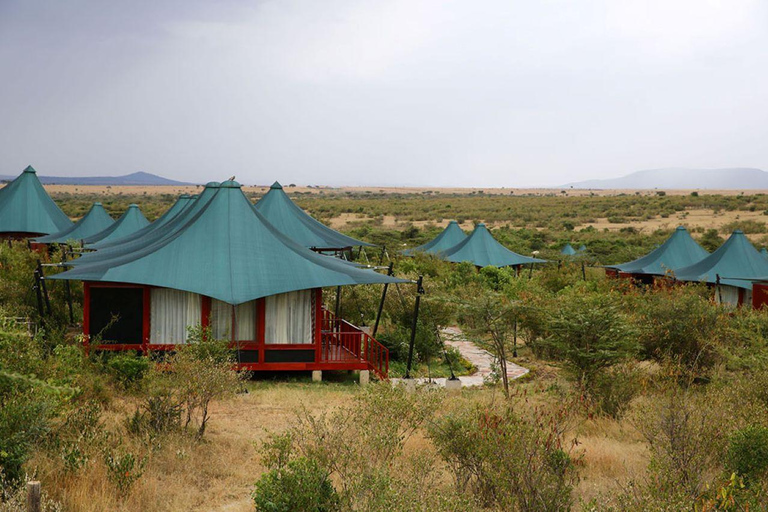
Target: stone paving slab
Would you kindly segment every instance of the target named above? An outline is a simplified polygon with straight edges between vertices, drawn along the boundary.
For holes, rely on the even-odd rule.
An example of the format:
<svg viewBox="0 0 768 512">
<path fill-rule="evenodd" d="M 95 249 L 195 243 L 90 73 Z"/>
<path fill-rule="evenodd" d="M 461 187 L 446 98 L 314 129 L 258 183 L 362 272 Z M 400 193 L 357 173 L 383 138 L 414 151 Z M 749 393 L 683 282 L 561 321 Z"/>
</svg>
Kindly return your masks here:
<svg viewBox="0 0 768 512">
<path fill-rule="evenodd" d="M 490 377 L 494 358 L 492 354 L 468 340 L 459 327 L 447 327 L 442 330 L 441 334 L 446 345 L 456 348 L 464 358 L 475 366 L 478 370 L 472 375 L 459 377 L 463 387 L 474 387 L 483 386 L 486 379 Z M 519 378 L 528 373 L 530 370 L 507 360 L 507 374 L 510 381 Z M 420 378 L 414 380 L 417 385 L 431 384 L 442 387 L 446 385 L 446 378 Z M 394 383 L 399 383 L 404 379 L 390 379 Z"/>
</svg>

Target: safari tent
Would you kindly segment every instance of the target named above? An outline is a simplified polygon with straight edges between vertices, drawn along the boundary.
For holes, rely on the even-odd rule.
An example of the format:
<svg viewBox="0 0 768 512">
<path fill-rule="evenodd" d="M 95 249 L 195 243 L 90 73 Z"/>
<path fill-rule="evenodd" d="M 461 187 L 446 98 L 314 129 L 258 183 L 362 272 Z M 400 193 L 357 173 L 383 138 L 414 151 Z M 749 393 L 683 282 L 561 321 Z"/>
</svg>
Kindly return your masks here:
<svg viewBox="0 0 768 512">
<path fill-rule="evenodd" d="M 467 236 L 455 220 L 451 220 L 445 229 L 431 241 L 419 246 L 403 251 L 403 255 L 412 255 L 418 252 L 437 255 L 457 245 L 467 238 Z"/>
<path fill-rule="evenodd" d="M 560 253 L 565 256 L 573 256 L 577 254 L 577 251 L 572 247 L 570 243 L 568 243 L 561 249 Z"/>
<path fill-rule="evenodd" d="M 0 238 L 10 238 L 15 239 L 35 237 L 59 232 L 72 227 L 73 223 L 59 208 L 44 189 L 37 176 L 34 168 L 28 166 L 19 176 L 0 190 Z"/>
<path fill-rule="evenodd" d="M 167 211 L 153 222 L 130 234 L 117 238 L 106 239 L 90 244 L 88 248 L 95 249 L 104 249 L 129 242 L 142 239 L 152 231 L 164 225 L 169 222 L 186 209 L 193 200 L 193 197 L 187 194 L 182 194 L 177 200 Z"/>
<path fill-rule="evenodd" d="M 752 304 L 752 281 L 763 277 L 768 276 L 768 261 L 753 246 L 741 230 L 736 230 L 723 245 L 711 254 L 695 264 L 675 270 L 675 276 L 679 281 L 698 282 L 703 282 L 713 286 L 715 290 L 715 300 L 719 303 L 730 305 Z"/>
<path fill-rule="evenodd" d="M 357 246 L 374 246 L 372 244 L 349 237 L 330 228 L 313 218 L 293 202 L 284 191 L 280 183 L 275 182 L 270 189 L 255 205 L 256 210 L 262 215 L 281 233 L 300 245 L 313 250 L 326 252 L 347 250 Z"/>
<path fill-rule="evenodd" d="M 251 370 L 366 370 L 385 378 L 388 371 L 388 350 L 361 330 L 322 308 L 322 288 L 348 285 L 404 282 L 399 279 L 356 267 L 344 261 L 313 252 L 284 236 L 253 207 L 236 181 L 208 186 L 183 218 L 170 222 L 149 236 L 146 242 L 114 247 L 110 257 L 81 264 L 52 278 L 84 281 L 84 335 L 91 348 L 110 350 L 167 351 L 187 341 L 188 327 L 199 325 L 211 328 L 214 337 L 228 339 L 237 352 L 239 368 Z"/>
<path fill-rule="evenodd" d="M 150 222 L 144 217 L 137 204 L 130 204 L 128 208 L 118 220 L 105 229 L 84 239 L 86 247 L 97 242 L 102 242 L 117 241 L 147 226 Z"/>
<path fill-rule="evenodd" d="M 472 233 L 461 242 L 441 253 L 441 257 L 448 261 L 458 263 L 466 261 L 471 263 L 478 267 L 494 266 L 499 267 L 511 266 L 519 268 L 524 265 L 536 263 L 545 263 L 545 260 L 524 256 L 511 251 L 495 240 L 484 224 L 482 223 L 476 226 Z"/>
<path fill-rule="evenodd" d="M 95 202 L 88 212 L 72 226 L 56 233 L 40 237 L 33 239 L 34 243 L 43 244 L 51 244 L 56 243 L 63 244 L 72 241 L 80 241 L 104 230 L 112 225 L 114 221 L 105 210 L 100 202 Z"/>
<path fill-rule="evenodd" d="M 677 273 L 678 269 L 695 264 L 707 257 L 709 253 L 694 240 L 684 226 L 679 226 L 665 242 L 645 256 L 627 263 L 606 267 L 606 272 L 609 276 L 618 277 L 630 277 L 648 283 L 652 282 L 655 276 L 663 276 L 669 272 Z"/>
</svg>

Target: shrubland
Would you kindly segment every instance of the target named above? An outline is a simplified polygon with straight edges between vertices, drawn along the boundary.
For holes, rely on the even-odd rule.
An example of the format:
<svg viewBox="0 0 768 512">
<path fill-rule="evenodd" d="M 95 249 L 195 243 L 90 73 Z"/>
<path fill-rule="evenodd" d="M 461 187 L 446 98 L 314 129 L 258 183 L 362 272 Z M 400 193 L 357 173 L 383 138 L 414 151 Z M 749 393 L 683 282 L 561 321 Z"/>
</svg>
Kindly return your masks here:
<svg viewBox="0 0 768 512">
<path fill-rule="evenodd" d="M 636 285 L 628 281 L 607 279 L 596 265 L 637 257 L 668 237 L 669 230 L 646 235 L 635 232 L 571 231 L 564 223 L 579 225 L 593 217 L 639 218 L 699 208 L 745 211 L 768 209 L 765 196 L 625 196 L 618 198 L 466 197 L 432 194 L 428 197 L 300 197 L 298 202 L 325 220 L 347 210 L 438 222 L 438 216 L 481 219 L 531 217 L 543 226 L 520 225 L 492 230 L 499 240 L 525 255 L 534 250 L 561 262 L 516 271 L 450 264 L 425 255 L 405 259 L 390 249 L 384 258 L 402 278 L 424 276 L 425 293 L 416 334 L 414 375 L 433 376 L 471 371 L 441 342 L 440 328 L 456 324 L 480 346 L 532 370 L 525 378 L 452 394 L 426 386 L 413 393 L 387 383 L 361 388 L 341 374 L 314 385 L 297 376 L 247 378 L 230 371 L 231 353 L 202 329 L 193 333 L 191 344 L 161 366 L 132 354 L 86 354 L 69 324 L 63 285 L 49 280 L 52 312 L 39 315 L 31 274 L 38 260 L 60 262 L 61 253 L 39 256 L 21 243 L 0 245 L 0 406 L 0 466 L 3 478 L 0 510 L 13 510 L 24 500 L 19 487 L 28 477 L 42 480 L 47 510 L 590 510 L 762 510 L 768 506 L 768 312 L 746 308 L 727 310 L 713 302 L 712 291 L 703 285 Z M 393 374 L 404 373 L 416 289 L 413 283 L 389 287 L 377 338 L 391 350 Z M 434 225 L 397 230 L 364 221 L 347 232 L 394 247 L 422 243 L 441 230 Z M 382 288 L 362 286 L 342 289 L 341 314 L 355 324 L 372 326 Z M 583 260 L 559 258 L 557 251 L 564 241 L 587 244 L 591 252 Z M 694 236 L 715 247 L 726 233 L 700 231 Z M 81 292 L 73 282 L 75 314 L 80 315 Z M 335 307 L 335 290 L 325 290 L 326 306 Z M 378 264 L 378 253 L 352 255 Z"/>
</svg>

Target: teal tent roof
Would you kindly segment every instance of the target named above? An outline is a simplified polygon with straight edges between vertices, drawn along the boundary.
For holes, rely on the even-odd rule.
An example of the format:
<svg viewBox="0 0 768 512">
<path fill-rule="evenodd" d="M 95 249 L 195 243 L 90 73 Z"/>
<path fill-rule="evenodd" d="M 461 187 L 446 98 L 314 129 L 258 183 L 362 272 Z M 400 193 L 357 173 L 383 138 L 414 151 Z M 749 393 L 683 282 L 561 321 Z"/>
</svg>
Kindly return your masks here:
<svg viewBox="0 0 768 512">
<path fill-rule="evenodd" d="M 768 260 L 759 253 L 740 230 L 736 230 L 722 246 L 702 260 L 692 265 L 676 270 L 675 276 L 678 280 L 704 282 L 713 284 L 717 282 L 717 276 L 719 275 L 723 284 L 747 289 L 751 289 L 751 279 L 759 279 L 768 276 Z"/>
<path fill-rule="evenodd" d="M 71 227 L 53 234 L 36 238 L 34 241 L 38 243 L 65 243 L 72 240 L 78 241 L 100 232 L 112 225 L 114 221 L 105 210 L 100 202 L 96 202 L 86 214 Z"/>
<path fill-rule="evenodd" d="M 763 247 L 760 252 L 764 257 L 768 258 L 768 249 L 767 249 L 764 247 Z"/>
<path fill-rule="evenodd" d="M 345 249 L 356 246 L 370 246 L 374 245 L 347 236 L 328 227 L 310 216 L 289 198 L 279 183 L 275 182 L 267 193 L 256 203 L 255 207 L 276 229 L 296 242 L 308 248 L 320 250 L 334 250 Z"/>
<path fill-rule="evenodd" d="M 617 269 L 622 272 L 637 274 L 663 275 L 670 270 L 676 273 L 680 268 L 689 266 L 702 260 L 709 255 L 690 235 L 684 226 L 679 226 L 669 238 L 661 245 L 645 256 L 627 263 L 607 267 Z"/>
<path fill-rule="evenodd" d="M 448 225 L 439 235 L 429 242 L 425 244 L 403 251 L 404 255 L 411 255 L 417 252 L 422 252 L 430 254 L 438 254 L 453 247 L 463 241 L 467 236 L 455 220 L 451 220 Z"/>
<path fill-rule="evenodd" d="M 298 290 L 343 285 L 406 282 L 370 270 L 357 268 L 343 261 L 316 253 L 294 242 L 282 234 L 253 207 L 237 182 L 229 181 L 221 184 L 220 189 L 212 189 L 212 197 L 196 213 L 185 216 L 184 225 L 155 242 L 109 259 L 79 266 L 50 278 L 141 284 L 188 291 L 212 297 L 231 304 L 238 304 L 262 297 Z"/>
<path fill-rule="evenodd" d="M 169 222 L 183 211 L 189 204 L 193 202 L 192 196 L 185 194 L 180 196 L 174 204 L 161 216 L 153 222 L 142 228 L 126 236 L 116 239 L 103 240 L 89 245 L 89 249 L 104 249 L 136 240 L 141 239 L 146 236 L 152 231 L 164 225 Z"/>
<path fill-rule="evenodd" d="M 149 223 L 136 204 L 130 204 L 128 208 L 120 218 L 109 227 L 99 232 L 84 239 L 86 245 L 98 242 L 104 242 L 113 240 L 117 240 L 131 234 L 148 225 Z"/>
<path fill-rule="evenodd" d="M 577 251 L 572 247 L 570 243 L 567 243 L 560 252 L 561 252 L 562 255 L 571 256 L 577 254 Z"/>
<path fill-rule="evenodd" d="M 161 241 L 168 236 L 172 236 L 186 225 L 189 220 L 199 213 L 212 198 L 221 185 L 217 182 L 210 182 L 205 187 L 202 193 L 196 198 L 191 200 L 183 210 L 163 225 L 152 230 L 140 237 L 134 238 L 141 230 L 120 239 L 113 245 L 83 255 L 79 258 L 67 262 L 67 266 L 78 266 L 107 260 L 149 247 Z"/>
<path fill-rule="evenodd" d="M 43 235 L 59 232 L 71 227 L 73 223 L 59 208 L 46 192 L 39 180 L 34 169 L 29 165 L 17 178 L 0 190 L 0 233 L 25 233 Z"/>
<path fill-rule="evenodd" d="M 479 267 L 492 266 L 500 267 L 521 265 L 532 263 L 543 263 L 547 261 L 528 257 L 516 253 L 508 249 L 495 240 L 483 223 L 477 225 L 471 234 L 463 241 L 442 253 L 442 258 L 452 262 L 459 262 L 468 261 Z"/>
<path fill-rule="evenodd" d="M 578 252 L 586 252 L 587 249 L 585 245 L 583 244 L 582 243 L 578 249 Z"/>
</svg>

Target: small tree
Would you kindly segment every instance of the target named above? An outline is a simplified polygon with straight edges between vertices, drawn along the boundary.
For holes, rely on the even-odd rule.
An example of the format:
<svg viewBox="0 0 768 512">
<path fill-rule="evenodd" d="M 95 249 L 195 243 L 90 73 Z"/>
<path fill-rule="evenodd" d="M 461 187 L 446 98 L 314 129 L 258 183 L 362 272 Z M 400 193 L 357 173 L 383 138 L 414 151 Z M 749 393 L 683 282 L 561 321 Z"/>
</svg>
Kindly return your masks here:
<svg viewBox="0 0 768 512">
<path fill-rule="evenodd" d="M 574 375 L 582 389 L 589 391 L 597 375 L 604 369 L 627 359 L 638 351 L 633 329 L 617 304 L 617 298 L 613 294 L 599 293 L 592 293 L 582 290 L 575 290 L 559 297 L 550 311 L 547 326 L 548 335 L 546 341 L 555 357 L 562 359 L 565 363 L 568 370 Z"/>
<path fill-rule="evenodd" d="M 512 339 L 516 310 L 515 303 L 502 293 L 478 289 L 465 289 L 462 297 L 471 297 L 471 300 L 456 299 L 461 306 L 461 317 L 470 334 L 490 341 L 490 350 L 498 362 L 505 396 L 509 398 L 509 381 L 507 371 L 507 360 L 508 348 Z"/>
<path fill-rule="evenodd" d="M 189 340 L 187 344 L 180 347 L 171 359 L 170 364 L 172 370 L 171 383 L 186 409 L 186 417 L 185 426 L 187 426 L 196 418 L 198 426 L 196 438 L 203 438 L 209 418 L 209 406 L 212 400 L 221 399 L 234 394 L 240 389 L 240 382 L 249 375 L 243 372 L 239 373 L 234 369 L 234 356 L 226 340 L 214 340 L 209 328 L 198 327 L 190 330 Z"/>
</svg>

